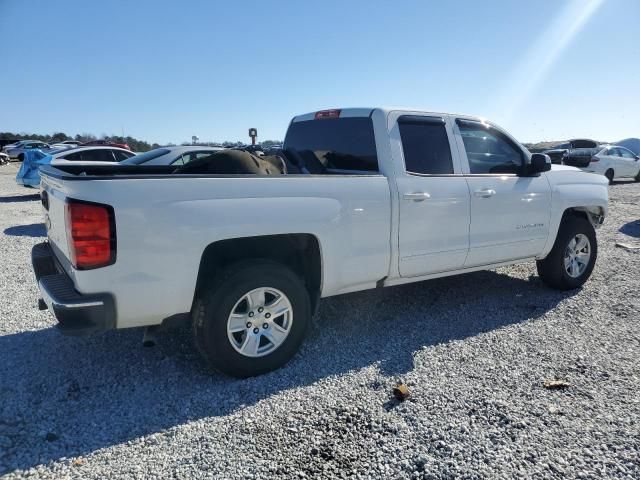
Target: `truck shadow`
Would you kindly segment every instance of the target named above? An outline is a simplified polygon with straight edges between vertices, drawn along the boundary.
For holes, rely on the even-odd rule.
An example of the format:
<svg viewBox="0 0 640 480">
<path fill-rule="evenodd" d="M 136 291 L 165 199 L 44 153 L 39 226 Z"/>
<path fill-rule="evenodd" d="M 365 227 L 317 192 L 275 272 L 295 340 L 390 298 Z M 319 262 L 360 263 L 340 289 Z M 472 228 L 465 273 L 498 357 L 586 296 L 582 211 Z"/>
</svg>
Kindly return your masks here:
<svg viewBox="0 0 640 480">
<path fill-rule="evenodd" d="M 141 347 L 141 329 L 118 331 L 86 338 L 63 337 L 53 328 L 0 336 L 0 347 L 4 360 L 0 369 L 0 475 L 65 458 L 69 459 L 204 418 L 225 416 L 286 390 L 305 386 L 331 376 L 372 366 L 379 367 L 382 384 L 390 383 L 412 369 L 414 353 L 424 348 L 471 337 L 510 325 L 536 320 L 572 294 L 547 290 L 536 276 L 529 281 L 494 272 L 481 272 L 466 275 L 325 299 L 308 338 L 299 354 L 283 369 L 257 378 L 238 380 L 206 372 L 191 345 L 190 332 L 183 330 L 161 334 L 159 345 L 150 349 Z"/>
<path fill-rule="evenodd" d="M 0 196 L 0 203 L 14 203 L 32 201 L 40 201 L 40 194 L 27 194 L 29 195 L 9 196 Z"/>
<path fill-rule="evenodd" d="M 619 228 L 619 232 L 624 234 L 630 237 L 640 238 L 640 220 L 637 220 L 626 223 Z"/>
<path fill-rule="evenodd" d="M 6 228 L 3 233 L 10 236 L 17 236 L 40 237 L 46 237 L 47 233 L 45 227 L 43 223 L 34 223 L 36 224 L 20 225 Z"/>
</svg>

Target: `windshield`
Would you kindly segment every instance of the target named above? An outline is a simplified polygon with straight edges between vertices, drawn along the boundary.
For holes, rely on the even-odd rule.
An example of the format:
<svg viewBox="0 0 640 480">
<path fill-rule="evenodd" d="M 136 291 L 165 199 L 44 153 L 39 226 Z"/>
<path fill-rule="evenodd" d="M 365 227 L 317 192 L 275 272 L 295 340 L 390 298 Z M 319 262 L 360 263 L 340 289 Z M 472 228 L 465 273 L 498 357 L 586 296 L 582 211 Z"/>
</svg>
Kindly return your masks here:
<svg viewBox="0 0 640 480">
<path fill-rule="evenodd" d="M 171 152 L 170 150 L 165 148 L 158 148 L 135 156 L 123 161 L 119 164 L 132 165 L 139 165 L 164 155 Z"/>
</svg>

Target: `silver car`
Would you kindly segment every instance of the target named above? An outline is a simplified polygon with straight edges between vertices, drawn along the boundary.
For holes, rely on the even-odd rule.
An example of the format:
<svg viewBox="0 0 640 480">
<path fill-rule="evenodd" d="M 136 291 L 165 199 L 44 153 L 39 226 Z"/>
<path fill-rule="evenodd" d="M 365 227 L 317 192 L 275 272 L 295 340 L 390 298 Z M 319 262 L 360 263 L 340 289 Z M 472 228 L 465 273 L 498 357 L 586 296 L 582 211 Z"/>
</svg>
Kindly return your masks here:
<svg viewBox="0 0 640 480">
<path fill-rule="evenodd" d="M 15 158 L 20 161 L 24 161 L 24 151 L 38 149 L 43 151 L 47 151 L 51 150 L 51 146 L 49 144 L 39 141 L 26 141 L 12 148 L 7 149 L 6 152 L 11 159 Z"/>
</svg>

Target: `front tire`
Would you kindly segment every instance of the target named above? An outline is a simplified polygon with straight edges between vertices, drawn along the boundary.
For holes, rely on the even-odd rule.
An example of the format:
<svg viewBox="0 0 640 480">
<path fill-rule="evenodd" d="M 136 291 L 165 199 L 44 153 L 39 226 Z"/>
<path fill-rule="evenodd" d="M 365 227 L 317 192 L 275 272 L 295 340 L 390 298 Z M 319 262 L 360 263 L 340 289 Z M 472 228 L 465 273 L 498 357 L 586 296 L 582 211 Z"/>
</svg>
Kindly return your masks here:
<svg viewBox="0 0 640 480">
<path fill-rule="evenodd" d="M 610 185 L 613 184 L 614 178 L 614 172 L 612 169 L 609 169 L 605 172 L 605 176 L 608 180 Z"/>
<path fill-rule="evenodd" d="M 572 215 L 568 215 L 563 219 L 553 247 L 546 259 L 536 261 L 538 274 L 544 283 L 553 288 L 560 290 L 571 290 L 581 287 L 591 275 L 597 258 L 597 244 L 595 231 L 591 223 L 585 218 Z"/>
<path fill-rule="evenodd" d="M 259 375 L 280 368 L 295 355 L 303 341 L 311 321 L 311 309 L 309 295 L 301 278 L 284 265 L 266 260 L 251 260 L 241 262 L 228 267 L 220 274 L 197 296 L 192 313 L 192 325 L 195 344 L 207 364 L 214 369 L 231 376 L 243 378 Z"/>
</svg>

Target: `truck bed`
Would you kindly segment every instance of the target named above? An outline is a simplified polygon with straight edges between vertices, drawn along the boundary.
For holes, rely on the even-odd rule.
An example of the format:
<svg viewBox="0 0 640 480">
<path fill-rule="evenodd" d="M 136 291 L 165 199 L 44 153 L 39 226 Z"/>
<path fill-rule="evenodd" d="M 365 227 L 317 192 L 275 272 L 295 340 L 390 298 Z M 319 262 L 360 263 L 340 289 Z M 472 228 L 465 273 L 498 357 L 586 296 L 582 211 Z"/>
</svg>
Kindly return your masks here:
<svg viewBox="0 0 640 480">
<path fill-rule="evenodd" d="M 207 246 L 223 239 L 280 235 L 296 233 L 314 235 L 324 254 L 322 297 L 375 286 L 376 281 L 388 275 L 390 262 L 391 212 L 391 197 L 388 179 L 381 174 L 361 175 L 237 175 L 173 174 L 174 167 L 64 165 L 43 167 L 41 171 L 43 195 L 47 200 L 46 210 L 49 240 L 60 263 L 81 294 L 112 293 L 117 300 L 117 327 L 152 325 L 171 315 L 190 311 L 201 258 Z M 65 204 L 70 199 L 113 207 L 117 240 L 117 257 L 114 264 L 94 270 L 77 270 L 70 267 L 65 224 Z"/>
</svg>

